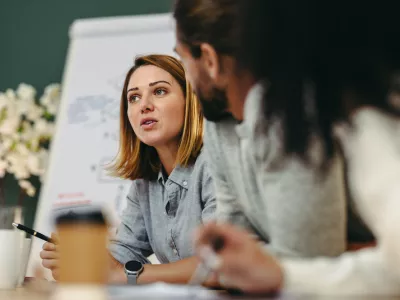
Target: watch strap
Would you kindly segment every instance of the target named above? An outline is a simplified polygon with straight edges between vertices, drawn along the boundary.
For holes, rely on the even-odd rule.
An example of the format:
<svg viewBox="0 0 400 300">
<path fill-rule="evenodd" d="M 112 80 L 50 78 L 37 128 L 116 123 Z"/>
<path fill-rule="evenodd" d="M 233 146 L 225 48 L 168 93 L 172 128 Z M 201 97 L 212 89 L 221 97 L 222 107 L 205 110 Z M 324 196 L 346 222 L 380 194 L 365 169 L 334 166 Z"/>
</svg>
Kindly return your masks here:
<svg viewBox="0 0 400 300">
<path fill-rule="evenodd" d="M 126 272 L 127 277 L 128 281 L 128 284 L 131 285 L 137 285 L 137 278 L 139 274 L 140 273 L 132 273 Z"/>
</svg>

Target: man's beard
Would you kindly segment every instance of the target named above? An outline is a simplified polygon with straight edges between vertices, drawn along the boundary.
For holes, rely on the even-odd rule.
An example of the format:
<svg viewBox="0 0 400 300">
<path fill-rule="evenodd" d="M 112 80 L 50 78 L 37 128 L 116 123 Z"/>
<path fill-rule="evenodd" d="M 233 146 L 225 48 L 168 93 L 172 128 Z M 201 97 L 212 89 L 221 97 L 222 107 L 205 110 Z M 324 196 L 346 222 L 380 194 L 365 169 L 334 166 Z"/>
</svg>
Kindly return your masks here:
<svg viewBox="0 0 400 300">
<path fill-rule="evenodd" d="M 211 97 L 205 97 L 200 88 L 196 93 L 198 98 L 201 104 L 204 117 L 208 120 L 214 122 L 219 122 L 231 116 L 231 114 L 227 110 L 228 106 L 228 102 L 226 94 L 224 90 L 213 87 L 211 93 Z"/>
</svg>

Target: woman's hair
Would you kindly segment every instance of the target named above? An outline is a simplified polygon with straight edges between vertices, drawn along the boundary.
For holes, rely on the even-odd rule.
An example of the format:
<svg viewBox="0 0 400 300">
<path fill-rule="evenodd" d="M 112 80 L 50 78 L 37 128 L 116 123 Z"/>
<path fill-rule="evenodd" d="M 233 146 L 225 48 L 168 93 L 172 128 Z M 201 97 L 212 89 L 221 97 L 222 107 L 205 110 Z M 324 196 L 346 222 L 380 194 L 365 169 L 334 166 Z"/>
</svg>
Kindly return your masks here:
<svg viewBox="0 0 400 300">
<path fill-rule="evenodd" d="M 154 54 L 152 55 L 140 56 L 135 58 L 134 65 L 128 72 L 125 79 L 121 97 L 120 108 L 120 135 L 119 150 L 111 169 L 113 175 L 132 180 L 140 178 L 150 180 L 157 178 L 158 173 L 161 169 L 161 164 L 156 150 L 140 141 L 134 132 L 128 118 L 127 111 L 128 106 L 127 91 L 129 81 L 133 73 L 140 67 L 150 65 L 155 66 L 164 70 L 173 76 L 180 86 L 185 96 L 185 110 L 184 123 L 177 155 L 176 164 L 184 166 L 194 163 L 201 150 L 203 141 L 203 115 L 201 111 L 200 105 L 193 91 L 191 86 L 186 78 L 184 69 L 180 62 L 175 58 L 171 56 Z"/>
<path fill-rule="evenodd" d="M 329 1 L 311 0 L 238 0 L 240 10 L 238 41 L 239 48 L 236 57 L 240 67 L 251 71 L 257 80 L 265 80 L 267 87 L 264 97 L 264 111 L 267 123 L 278 119 L 283 127 L 284 150 L 287 155 L 295 154 L 309 164 L 307 153 L 312 136 L 318 136 L 323 143 L 325 163 L 334 155 L 334 140 L 331 127 L 338 121 L 351 121 L 350 116 L 358 108 L 365 106 L 372 106 L 393 114 L 400 114 L 387 98 L 390 92 L 399 92 L 400 50 L 400 27 L 398 23 L 398 16 L 400 9 L 400 1 L 363 2 L 342 0 Z"/>
</svg>

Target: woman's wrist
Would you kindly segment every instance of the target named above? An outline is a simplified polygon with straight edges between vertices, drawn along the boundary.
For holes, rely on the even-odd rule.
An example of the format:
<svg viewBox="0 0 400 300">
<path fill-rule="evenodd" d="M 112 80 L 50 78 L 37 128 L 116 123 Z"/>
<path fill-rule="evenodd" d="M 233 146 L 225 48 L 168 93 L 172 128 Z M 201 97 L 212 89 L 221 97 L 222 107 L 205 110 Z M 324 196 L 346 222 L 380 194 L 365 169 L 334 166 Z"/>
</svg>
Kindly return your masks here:
<svg viewBox="0 0 400 300">
<path fill-rule="evenodd" d="M 153 265 L 149 264 L 144 264 L 143 267 L 143 271 L 138 275 L 137 280 L 137 284 L 147 284 L 153 282 L 157 281 L 151 278 L 152 274 L 154 271 Z"/>
</svg>

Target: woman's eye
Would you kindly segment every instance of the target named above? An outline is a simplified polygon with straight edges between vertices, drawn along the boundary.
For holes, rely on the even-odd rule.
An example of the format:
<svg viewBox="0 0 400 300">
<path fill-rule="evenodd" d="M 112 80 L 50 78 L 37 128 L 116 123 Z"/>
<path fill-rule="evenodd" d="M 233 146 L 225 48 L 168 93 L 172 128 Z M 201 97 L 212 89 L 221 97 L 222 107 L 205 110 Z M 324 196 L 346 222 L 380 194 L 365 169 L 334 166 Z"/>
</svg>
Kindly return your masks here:
<svg viewBox="0 0 400 300">
<path fill-rule="evenodd" d="M 160 96 L 164 95 L 168 92 L 164 89 L 158 88 L 160 89 L 156 89 L 155 91 L 155 95 Z"/>
<path fill-rule="evenodd" d="M 130 95 L 128 99 L 130 103 L 136 102 L 141 98 L 137 95 Z"/>
</svg>

